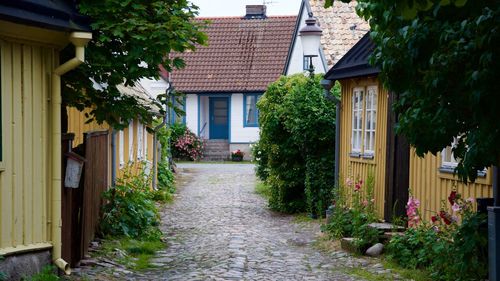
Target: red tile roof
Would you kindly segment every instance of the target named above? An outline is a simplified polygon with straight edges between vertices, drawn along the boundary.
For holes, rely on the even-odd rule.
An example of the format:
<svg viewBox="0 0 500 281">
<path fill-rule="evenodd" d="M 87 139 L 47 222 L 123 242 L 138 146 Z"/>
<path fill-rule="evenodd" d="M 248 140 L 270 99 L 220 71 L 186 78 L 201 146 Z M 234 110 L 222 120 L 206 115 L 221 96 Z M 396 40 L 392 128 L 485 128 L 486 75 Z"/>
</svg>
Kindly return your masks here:
<svg viewBox="0 0 500 281">
<path fill-rule="evenodd" d="M 201 46 L 195 51 L 177 55 L 185 60 L 186 68 L 179 70 L 174 70 L 171 75 L 171 81 L 177 91 L 188 93 L 211 92 L 234 92 L 265 91 L 268 85 L 276 80 L 283 74 L 296 23 L 297 16 L 274 16 L 263 19 L 245 19 L 238 17 L 210 18 L 200 18 L 196 20 L 210 20 L 209 26 L 204 30 L 208 36 L 208 46 Z"/>
</svg>

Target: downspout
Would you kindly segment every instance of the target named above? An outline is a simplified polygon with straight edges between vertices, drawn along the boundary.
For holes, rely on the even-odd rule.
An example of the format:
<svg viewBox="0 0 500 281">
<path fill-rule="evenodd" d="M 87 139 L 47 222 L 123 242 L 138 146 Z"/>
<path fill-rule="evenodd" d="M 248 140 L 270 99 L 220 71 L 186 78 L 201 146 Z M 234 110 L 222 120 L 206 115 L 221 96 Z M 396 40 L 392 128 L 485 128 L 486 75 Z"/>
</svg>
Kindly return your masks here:
<svg viewBox="0 0 500 281">
<path fill-rule="evenodd" d="M 111 180 L 112 186 L 115 186 L 116 184 L 116 130 L 114 129 L 112 129 L 111 144 Z"/>
<path fill-rule="evenodd" d="M 324 96 L 329 99 L 334 99 L 336 104 L 336 108 L 335 125 L 336 129 L 335 138 L 335 152 L 334 175 L 335 185 L 338 186 L 339 182 L 339 177 L 340 145 L 340 109 L 341 103 L 339 98 L 331 95 L 330 91 L 335 83 L 335 81 L 323 79 L 321 83 L 324 89 Z"/>
<path fill-rule="evenodd" d="M 75 57 L 60 65 L 53 71 L 52 78 L 51 108 L 52 114 L 52 159 L 51 157 L 52 165 L 52 216 L 51 231 L 53 248 L 52 257 L 54 264 L 66 274 L 69 275 L 71 271 L 69 264 L 61 258 L 62 247 L 61 234 L 62 221 L 61 218 L 61 193 L 62 181 L 61 170 L 62 166 L 61 137 L 61 105 L 62 101 L 61 92 L 61 76 L 67 72 L 75 68 L 84 62 L 85 54 L 85 46 L 88 41 L 92 39 L 92 34 L 87 32 L 71 32 L 69 39 L 75 47 Z"/>
</svg>

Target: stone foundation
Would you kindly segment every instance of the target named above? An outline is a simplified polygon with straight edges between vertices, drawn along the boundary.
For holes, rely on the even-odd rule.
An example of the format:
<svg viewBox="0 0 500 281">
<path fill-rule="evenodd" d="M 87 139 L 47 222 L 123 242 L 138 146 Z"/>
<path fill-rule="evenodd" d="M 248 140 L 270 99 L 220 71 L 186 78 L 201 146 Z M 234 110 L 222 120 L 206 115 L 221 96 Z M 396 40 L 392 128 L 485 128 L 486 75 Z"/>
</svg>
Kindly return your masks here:
<svg viewBox="0 0 500 281">
<path fill-rule="evenodd" d="M 0 272 L 4 273 L 9 281 L 15 281 L 22 280 L 22 278 L 31 276 L 35 274 L 40 272 L 43 267 L 51 264 L 51 255 L 50 251 L 46 250 L 44 251 L 32 252 L 9 256 L 4 257 L 4 260 L 0 261 Z"/>
</svg>

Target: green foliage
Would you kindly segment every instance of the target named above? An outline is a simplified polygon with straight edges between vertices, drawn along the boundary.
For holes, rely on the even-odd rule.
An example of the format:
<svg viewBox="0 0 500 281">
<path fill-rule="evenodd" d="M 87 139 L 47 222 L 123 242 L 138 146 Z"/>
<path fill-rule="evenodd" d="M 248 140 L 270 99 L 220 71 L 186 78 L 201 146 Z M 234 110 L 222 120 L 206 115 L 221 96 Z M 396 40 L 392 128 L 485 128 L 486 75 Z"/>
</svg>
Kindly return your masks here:
<svg viewBox="0 0 500 281">
<path fill-rule="evenodd" d="M 381 78 L 387 90 L 399 94 L 394 109 L 399 116 L 397 132 L 405 135 L 420 157 L 428 152 L 436 154 L 451 143 L 454 137 L 460 136 L 458 145 L 452 149 L 455 157 L 460 162 L 456 170 L 463 181 L 476 179 L 477 171 L 493 165 L 500 165 L 500 130 L 498 122 L 490 122 L 497 119 L 500 97 L 497 93 L 500 70 L 500 2 L 492 0 L 482 1 L 451 0 L 389 1 L 358 0 L 357 12 L 370 22 L 372 39 L 377 44 L 370 62 L 381 67 Z"/>
<path fill-rule="evenodd" d="M 174 181 L 174 176 L 169 164 L 170 150 L 170 140 L 173 130 L 173 129 L 166 126 L 162 126 L 158 131 L 156 135 L 158 140 L 160 144 L 161 149 L 158 161 L 157 172 L 157 186 L 158 190 L 154 191 L 153 199 L 156 201 L 170 201 L 175 190 Z M 161 121 L 157 120 L 154 124 L 155 127 L 160 125 Z"/>
<path fill-rule="evenodd" d="M 255 167 L 257 177 L 262 181 L 266 181 L 269 175 L 269 169 L 267 165 L 268 161 L 268 157 L 266 151 L 260 146 L 262 146 L 260 141 L 255 142 L 257 143 L 252 144 L 251 148 L 252 150 L 252 161 L 256 163 L 256 169 Z"/>
<path fill-rule="evenodd" d="M 267 199 L 269 199 L 271 195 L 271 190 L 269 186 L 263 182 L 258 182 L 255 188 L 255 192 L 260 195 Z"/>
<path fill-rule="evenodd" d="M 103 207 L 103 217 L 100 224 L 100 230 L 102 235 L 122 236 L 122 235 L 133 238 L 143 237 L 159 237 L 161 233 L 158 228 L 159 222 L 159 218 L 156 205 L 153 200 L 154 194 L 151 190 L 151 178 L 146 175 L 143 168 L 138 175 L 134 175 L 129 171 L 125 170 L 123 179 L 118 179 L 116 185 L 102 194 L 107 203 Z"/>
<path fill-rule="evenodd" d="M 79 2 L 79 11 L 90 18 L 93 36 L 93 40 L 86 47 L 86 60 L 85 64 L 63 76 L 63 102 L 78 109 L 90 108 L 89 121 L 94 120 L 99 123 L 106 122 L 116 128 L 122 128 L 127 125 L 128 120 L 139 117 L 146 124 L 151 123 L 154 114 L 149 111 L 149 106 L 133 97 L 121 96 L 116 87 L 124 82 L 127 87 L 135 84 L 142 78 L 158 78 L 159 72 L 158 66 L 162 65 L 167 71 L 185 66 L 183 60 L 179 57 L 172 57 L 168 55 L 172 52 L 181 53 L 188 50 L 195 50 L 196 44 L 205 44 L 207 37 L 201 31 L 203 26 L 193 21 L 198 12 L 198 7 L 185 0 L 151 0 L 83 0 Z M 63 53 L 62 57 L 63 61 L 74 56 L 72 47 L 68 47 Z M 93 81 L 106 87 L 99 89 L 92 87 Z"/>
<path fill-rule="evenodd" d="M 172 155 L 175 159 L 195 161 L 196 160 L 200 160 L 203 156 L 205 144 L 203 140 L 190 131 L 185 124 L 172 124 L 171 149 Z"/>
<path fill-rule="evenodd" d="M 42 271 L 30 277 L 26 278 L 27 281 L 56 281 L 61 280 L 57 274 L 55 273 L 57 269 L 53 266 L 43 266 Z"/>
<path fill-rule="evenodd" d="M 306 209 L 314 216 L 323 216 L 330 197 L 333 179 L 335 104 L 324 97 L 322 88 L 319 83 L 322 76 L 318 75 L 312 79 L 301 74 L 286 77 L 282 77 L 277 81 L 271 84 L 257 105 L 259 109 L 260 139 L 254 149 L 254 158 L 257 163 L 257 175 L 271 187 L 270 208 L 284 212 L 300 212 Z"/>
<path fill-rule="evenodd" d="M 417 269 L 415 268 L 428 269 L 433 280 L 441 280 L 445 281 L 458 280 L 485 280 L 488 274 L 487 233 L 486 225 L 487 221 L 486 215 L 477 213 L 466 216 L 458 227 L 447 230 L 437 228 L 424 225 L 417 228 L 411 228 L 407 230 L 403 236 L 396 236 L 392 238 L 387 248 L 388 258 L 400 265 L 406 268 Z"/>
<path fill-rule="evenodd" d="M 327 231 L 332 238 L 338 239 L 344 237 L 351 237 L 355 238 L 354 242 L 356 247 L 362 252 L 368 247 L 378 242 L 380 233 L 375 229 L 368 226 L 369 224 L 377 221 L 377 217 L 375 212 L 374 199 L 374 188 L 375 184 L 373 171 L 369 171 L 366 181 L 361 180 L 353 181 L 351 176 L 346 179 L 345 184 L 340 184 L 333 190 L 333 212 L 327 224 L 323 226 L 323 230 Z"/>
</svg>

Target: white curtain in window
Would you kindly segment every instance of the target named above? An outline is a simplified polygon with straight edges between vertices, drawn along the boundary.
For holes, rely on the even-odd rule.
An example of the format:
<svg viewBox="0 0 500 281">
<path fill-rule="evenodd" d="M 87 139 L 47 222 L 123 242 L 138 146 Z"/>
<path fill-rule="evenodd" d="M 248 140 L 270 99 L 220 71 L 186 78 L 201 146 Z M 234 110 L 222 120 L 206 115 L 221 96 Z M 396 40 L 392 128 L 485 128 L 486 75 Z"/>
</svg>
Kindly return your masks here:
<svg viewBox="0 0 500 281">
<path fill-rule="evenodd" d="M 143 158 L 143 138 L 144 136 L 143 127 L 142 123 L 138 122 L 137 123 L 137 158 L 138 160 L 142 160 Z"/>
<path fill-rule="evenodd" d="M 370 154 L 374 154 L 375 136 L 376 125 L 377 97 L 377 86 L 372 86 L 367 88 L 367 93 L 365 103 L 365 125 L 364 148 L 364 153 Z"/>
<path fill-rule="evenodd" d="M 118 133 L 118 147 L 119 165 L 121 169 L 124 165 L 125 164 L 124 159 L 124 134 L 123 130 L 120 130 Z"/>
<path fill-rule="evenodd" d="M 254 95 L 249 95 L 247 96 L 246 97 L 246 123 L 249 124 L 257 124 L 257 123 L 256 116 L 257 118 L 256 111 L 256 96 Z"/>
</svg>

